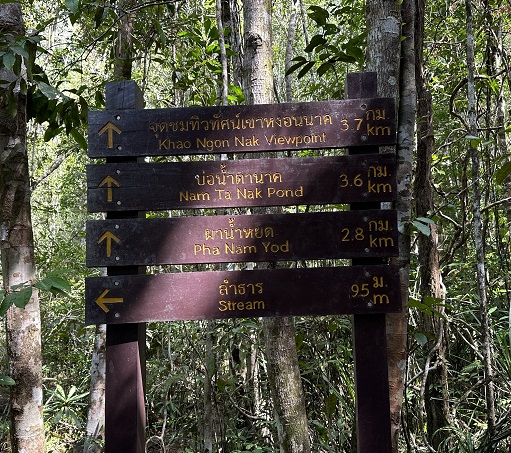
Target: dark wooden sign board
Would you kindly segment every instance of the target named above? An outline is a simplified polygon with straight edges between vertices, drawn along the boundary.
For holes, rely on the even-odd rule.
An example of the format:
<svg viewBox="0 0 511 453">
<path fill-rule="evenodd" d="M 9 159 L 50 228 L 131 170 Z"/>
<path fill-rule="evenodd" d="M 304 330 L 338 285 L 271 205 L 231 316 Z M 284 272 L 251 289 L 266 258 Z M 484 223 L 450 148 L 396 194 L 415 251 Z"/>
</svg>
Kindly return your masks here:
<svg viewBox="0 0 511 453">
<path fill-rule="evenodd" d="M 168 218 L 88 221 L 87 226 L 86 261 L 89 267 L 112 266 L 208 263 L 346 258 L 361 257 L 389 257 L 398 255 L 397 236 L 397 213 L 393 210 L 350 211 L 297 214 L 279 214 L 223 216 L 199 216 Z"/>
<path fill-rule="evenodd" d="M 136 276 L 92 277 L 86 280 L 86 324 L 106 323 L 111 324 L 163 321 L 301 315 L 306 316 L 363 313 L 380 313 L 397 312 L 401 310 L 397 267 L 387 265 L 380 266 L 338 267 L 236 271 L 186 272 Z"/>
<path fill-rule="evenodd" d="M 171 155 L 237 153 L 310 149 L 336 148 L 365 145 L 389 145 L 395 143 L 395 113 L 394 100 L 387 98 L 370 98 L 320 102 L 241 106 L 209 107 L 197 107 L 173 109 L 150 109 L 138 111 L 121 110 L 93 111 L 89 112 L 89 157 L 95 157 Z"/>
<path fill-rule="evenodd" d="M 374 253 L 358 258 L 357 233 L 366 235 L 368 231 L 361 226 L 358 210 L 378 210 L 380 201 L 394 201 L 397 194 L 395 179 L 395 157 L 377 155 L 379 146 L 396 144 L 394 99 L 376 98 L 376 77 L 374 73 L 347 74 L 348 100 L 313 103 L 178 109 L 140 110 L 143 101 L 140 90 L 131 82 L 107 84 L 107 112 L 89 112 L 89 157 L 106 159 L 106 165 L 88 167 L 89 208 L 91 212 L 107 211 L 107 221 L 88 225 L 88 241 L 93 253 L 87 256 L 90 263 L 106 263 L 108 276 L 86 279 L 86 324 L 107 323 L 107 360 L 105 449 L 107 453 L 144 451 L 145 321 L 303 315 L 353 314 L 356 381 L 357 439 L 359 453 L 391 453 L 390 420 L 385 331 L 385 313 L 401 311 L 399 272 L 398 266 L 385 265 Z M 206 242 L 206 229 L 225 230 L 225 218 L 191 225 L 197 220 L 165 219 L 166 226 L 140 225 L 138 211 L 175 209 L 323 204 L 333 204 L 350 202 L 355 226 L 328 227 L 332 246 L 347 241 L 354 266 L 220 272 L 197 272 L 144 275 L 144 268 L 126 264 L 147 260 L 139 255 L 133 261 L 123 248 L 134 250 L 146 235 L 154 236 L 142 250 L 157 250 L 167 241 L 179 241 L 184 230 L 203 232 Z M 164 164 L 151 164 L 138 161 L 137 156 L 210 154 L 349 147 L 350 157 L 290 159 Z M 267 217 L 284 239 L 266 247 L 277 256 L 284 256 L 303 239 L 295 258 L 314 251 L 313 241 L 293 232 L 293 221 Z M 384 257 L 395 253 L 397 231 L 394 211 L 372 220 L 392 223 L 392 231 L 380 230 Z M 305 228 L 307 234 L 318 234 L 316 220 L 307 220 Z M 181 259 L 168 249 L 163 258 L 155 257 L 154 262 Z M 115 235 L 116 225 L 122 230 L 122 238 Z M 325 238 L 318 248 L 327 251 Z M 344 256 L 340 245 L 334 254 Z M 101 255 L 119 263 L 102 261 Z M 256 228 L 249 219 L 247 228 Z"/>
<path fill-rule="evenodd" d="M 389 154 L 378 156 L 350 156 L 303 158 L 262 159 L 161 163 L 148 163 L 88 165 L 87 170 L 87 204 L 90 212 L 138 210 L 155 210 L 252 206 L 270 206 L 332 204 L 373 201 L 394 201 L 396 196 L 395 174 L 396 164 L 395 156 Z"/>
</svg>

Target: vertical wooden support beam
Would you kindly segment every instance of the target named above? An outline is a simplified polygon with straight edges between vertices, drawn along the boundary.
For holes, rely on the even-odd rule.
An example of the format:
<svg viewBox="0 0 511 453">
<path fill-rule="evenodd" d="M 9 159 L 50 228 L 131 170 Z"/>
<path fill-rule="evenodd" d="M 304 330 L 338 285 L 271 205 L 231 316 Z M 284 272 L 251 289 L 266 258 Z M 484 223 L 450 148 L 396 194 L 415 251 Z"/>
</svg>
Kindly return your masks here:
<svg viewBox="0 0 511 453">
<path fill-rule="evenodd" d="M 105 434 L 105 453 L 141 453 L 145 451 L 145 324 L 120 324 L 116 325 L 107 325 L 106 342 Z M 106 88 L 106 108 L 118 110 L 143 108 L 144 104 L 142 92 L 135 82 L 130 81 L 107 83 Z M 136 266 L 126 266 L 122 267 L 107 267 L 108 276 L 119 275 L 129 275 L 145 273 L 145 268 Z M 107 212 L 107 219 L 130 218 L 136 218 L 142 215 L 137 211 L 131 212 Z M 138 158 L 107 158 L 107 163 L 128 162 L 136 162 Z"/>
<path fill-rule="evenodd" d="M 390 409 L 385 319 L 385 314 L 371 314 L 369 315 L 354 315 L 353 324 L 353 336 L 355 368 L 357 453 L 391 453 Z M 377 97 L 377 78 L 376 73 L 349 73 L 347 77 L 347 98 L 351 99 Z M 379 148 L 373 146 L 349 148 L 349 154 L 379 154 Z M 353 210 L 366 209 L 380 209 L 380 203 L 352 203 L 349 208 Z M 361 258 L 352 260 L 353 265 L 381 264 L 383 260 L 374 258 L 370 259 Z"/>
</svg>

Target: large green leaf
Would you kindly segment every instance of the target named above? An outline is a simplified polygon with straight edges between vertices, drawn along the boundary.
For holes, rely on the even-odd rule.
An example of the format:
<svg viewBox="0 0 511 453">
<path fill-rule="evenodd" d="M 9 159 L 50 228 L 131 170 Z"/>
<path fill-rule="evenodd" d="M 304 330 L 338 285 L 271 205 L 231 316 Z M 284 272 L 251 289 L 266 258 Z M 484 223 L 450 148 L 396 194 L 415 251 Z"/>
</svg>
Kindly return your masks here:
<svg viewBox="0 0 511 453">
<path fill-rule="evenodd" d="M 80 0 L 65 0 L 65 5 L 68 10 L 73 14 L 75 14 L 78 12 Z"/>
<path fill-rule="evenodd" d="M 5 375 L 0 375 L 0 386 L 10 386 L 15 385 L 15 381 L 9 376 Z"/>
<path fill-rule="evenodd" d="M 35 283 L 34 286 L 40 290 L 54 292 L 63 294 L 67 294 L 71 290 L 71 286 L 68 281 L 63 278 L 53 275 L 49 275 Z"/>
<path fill-rule="evenodd" d="M 8 301 L 9 305 L 14 305 L 19 308 L 24 308 L 29 302 L 32 295 L 33 290 L 32 286 L 28 286 L 18 291 L 15 291 L 7 295 L 5 298 Z"/>
<path fill-rule="evenodd" d="M 505 162 L 495 173 L 495 180 L 499 185 L 502 184 L 507 177 L 511 172 L 511 162 Z"/>
<path fill-rule="evenodd" d="M 16 60 L 16 55 L 15 57 L 14 53 L 8 52 L 10 53 L 5 53 L 3 56 L 3 63 L 4 67 L 10 70 L 13 70 L 14 64 Z"/>
</svg>

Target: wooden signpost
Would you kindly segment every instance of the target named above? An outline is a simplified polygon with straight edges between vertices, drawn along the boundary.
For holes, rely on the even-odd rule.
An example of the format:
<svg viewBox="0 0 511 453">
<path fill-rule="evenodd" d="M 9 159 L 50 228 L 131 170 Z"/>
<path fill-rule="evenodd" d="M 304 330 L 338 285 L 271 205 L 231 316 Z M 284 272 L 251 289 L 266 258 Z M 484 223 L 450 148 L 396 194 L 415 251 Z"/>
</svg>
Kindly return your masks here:
<svg viewBox="0 0 511 453">
<path fill-rule="evenodd" d="M 174 155 L 234 153 L 247 153 L 264 151 L 336 148 L 361 145 L 391 145 L 395 143 L 395 115 L 394 100 L 387 98 L 371 98 L 321 102 L 221 107 L 196 107 L 177 109 L 161 109 L 137 111 L 121 110 L 93 111 L 89 115 L 89 157 Z"/>
<path fill-rule="evenodd" d="M 89 305 L 86 322 L 90 324 L 114 324 L 159 321 L 194 320 L 298 315 L 308 316 L 315 315 L 356 314 L 398 312 L 400 308 L 399 297 L 398 272 L 395 266 L 381 265 L 381 266 L 284 269 L 240 271 L 192 272 L 94 278 L 87 279 L 86 298 L 94 303 Z"/>
<path fill-rule="evenodd" d="M 395 155 L 377 154 L 379 146 L 396 144 L 394 100 L 373 97 L 374 74 L 361 73 L 347 77 L 352 99 L 328 102 L 204 108 L 137 110 L 142 102 L 134 82 L 107 84 L 107 111 L 89 114 L 89 157 L 107 157 L 107 163 L 87 166 L 88 207 L 90 212 L 107 212 L 106 219 L 87 222 L 87 266 L 107 266 L 107 276 L 86 279 L 86 324 L 107 324 L 107 367 L 105 452 L 142 452 L 144 447 L 145 322 L 156 321 L 274 316 L 355 314 L 354 329 L 357 391 L 357 436 L 360 453 L 390 453 L 389 402 L 385 355 L 384 314 L 401 311 L 398 269 L 386 263 L 386 258 L 398 255 L 396 211 L 380 209 L 380 202 L 396 200 Z M 324 260 L 353 259 L 353 265 L 315 268 L 195 272 L 144 275 L 148 265 L 303 260 Z M 350 156 L 157 163 L 138 161 L 141 156 L 206 154 L 332 148 L 349 147 Z M 146 218 L 139 211 L 229 207 L 313 205 L 332 205 L 333 212 L 294 214 L 237 215 Z M 368 344 L 377 348 L 378 377 L 360 363 Z M 341 203 L 351 203 L 352 212 L 337 209 Z M 367 340 L 361 340 L 363 328 L 367 328 Z M 369 389 L 369 380 L 379 382 Z M 360 392 L 368 392 L 373 403 Z"/>
<path fill-rule="evenodd" d="M 90 212 L 205 208 L 331 204 L 372 201 L 394 201 L 396 194 L 395 177 L 396 161 L 394 155 L 363 155 L 314 158 L 250 159 L 244 160 L 181 162 L 165 163 L 124 163 L 93 165 L 87 166 L 87 203 Z"/>
<path fill-rule="evenodd" d="M 178 264 L 290 260 L 350 258 L 357 257 L 389 257 L 397 254 L 397 221 L 396 212 L 392 210 L 350 212 L 346 211 L 300 214 L 274 214 L 243 216 L 198 216 L 188 217 L 93 221 L 87 222 L 87 265 L 91 267 L 108 266 Z"/>
</svg>

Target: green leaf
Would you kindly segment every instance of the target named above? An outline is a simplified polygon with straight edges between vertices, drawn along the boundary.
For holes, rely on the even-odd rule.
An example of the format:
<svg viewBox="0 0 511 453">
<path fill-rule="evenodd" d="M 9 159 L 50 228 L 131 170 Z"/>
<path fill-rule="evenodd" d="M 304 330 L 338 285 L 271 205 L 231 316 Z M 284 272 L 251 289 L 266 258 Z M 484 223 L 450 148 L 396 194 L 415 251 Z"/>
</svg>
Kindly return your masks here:
<svg viewBox="0 0 511 453">
<path fill-rule="evenodd" d="M 328 416 L 332 416 L 335 411 L 337 405 L 338 399 L 336 395 L 332 393 L 328 396 L 326 403 L 326 412 Z"/>
<path fill-rule="evenodd" d="M 410 298 L 409 302 L 408 304 L 409 308 L 416 308 L 422 312 L 429 315 L 433 314 L 433 310 L 427 305 L 415 299 Z"/>
<path fill-rule="evenodd" d="M 415 220 L 411 222 L 414 227 L 420 232 L 425 235 L 428 236 L 430 235 L 430 227 L 421 222 Z"/>
<path fill-rule="evenodd" d="M 47 99 L 52 100 L 57 99 L 61 97 L 61 93 L 53 87 L 50 85 L 44 82 L 40 81 L 36 81 L 37 86 L 41 92 Z"/>
<path fill-rule="evenodd" d="M 16 291 L 7 295 L 5 299 L 9 301 L 10 305 L 14 304 L 17 308 L 24 308 L 29 302 L 32 295 L 33 290 L 32 286 L 23 288 L 19 291 Z"/>
<path fill-rule="evenodd" d="M 511 172 L 511 162 L 507 162 L 495 172 L 495 180 L 499 185 L 502 184 L 507 177 Z"/>
<path fill-rule="evenodd" d="M 101 25 L 103 19 L 105 7 L 103 6 L 98 6 L 96 9 L 94 16 L 94 20 L 96 29 Z"/>
<path fill-rule="evenodd" d="M 313 61 L 309 61 L 300 71 L 297 76 L 299 79 L 306 75 L 314 65 L 316 63 Z"/>
<path fill-rule="evenodd" d="M 427 336 L 424 334 L 420 332 L 415 332 L 414 337 L 417 342 L 420 346 L 424 346 L 427 344 L 428 340 Z"/>
<path fill-rule="evenodd" d="M 464 137 L 468 140 L 470 140 L 470 145 L 472 148 L 476 148 L 483 140 L 482 138 L 476 136 L 470 135 L 468 135 Z"/>
<path fill-rule="evenodd" d="M 22 47 L 18 45 L 15 45 L 11 47 L 12 52 L 22 57 L 27 60 L 29 59 L 29 55 L 27 51 Z"/>
<path fill-rule="evenodd" d="M 79 6 L 79 0 L 65 0 L 65 5 L 68 10 L 72 13 L 75 14 L 78 12 Z"/>
<path fill-rule="evenodd" d="M 15 381 L 9 376 L 4 375 L 0 375 L 0 385 L 5 386 L 10 386 L 15 385 Z"/>
<path fill-rule="evenodd" d="M 11 54 L 10 52 L 3 55 L 3 64 L 5 67 L 6 68 L 12 71 L 16 60 L 16 56 L 12 52 Z"/>
<path fill-rule="evenodd" d="M 67 294 L 71 289 L 70 283 L 66 280 L 60 277 L 50 275 L 35 283 L 34 286 L 39 289 L 45 291 L 55 292 L 63 294 Z"/>
<path fill-rule="evenodd" d="M 50 140 L 54 137 L 61 133 L 63 129 L 62 127 L 49 127 L 45 132 L 44 137 L 44 141 L 46 141 L 46 142 Z"/>
<path fill-rule="evenodd" d="M 333 65 L 329 62 L 328 62 L 321 64 L 317 70 L 317 74 L 320 76 L 324 75 L 327 71 L 333 69 Z"/>
<path fill-rule="evenodd" d="M 315 21 L 318 26 L 322 26 L 326 25 L 326 21 L 330 14 L 327 10 L 321 7 L 317 6 L 310 6 L 309 9 L 308 14 L 310 18 L 314 21 Z"/>
<path fill-rule="evenodd" d="M 425 217 L 418 217 L 415 219 L 423 223 L 431 224 L 435 225 L 435 221 L 429 218 Z"/>
<path fill-rule="evenodd" d="M 306 59 L 302 57 L 303 59 L 293 65 L 287 70 L 286 75 L 289 75 L 305 64 L 307 63 L 307 61 Z"/>
<path fill-rule="evenodd" d="M 87 150 L 87 142 L 84 136 L 75 128 L 74 128 L 70 130 L 70 134 L 78 145 L 85 151 Z"/>
<path fill-rule="evenodd" d="M 3 289 L 1 289 L 0 292 L 0 317 L 6 316 L 5 315 L 12 304 L 5 296 L 7 292 Z"/>
<path fill-rule="evenodd" d="M 327 40 L 321 35 L 315 35 L 311 40 L 306 48 L 305 47 L 305 52 L 309 53 L 313 51 L 316 47 L 326 44 Z"/>
</svg>

